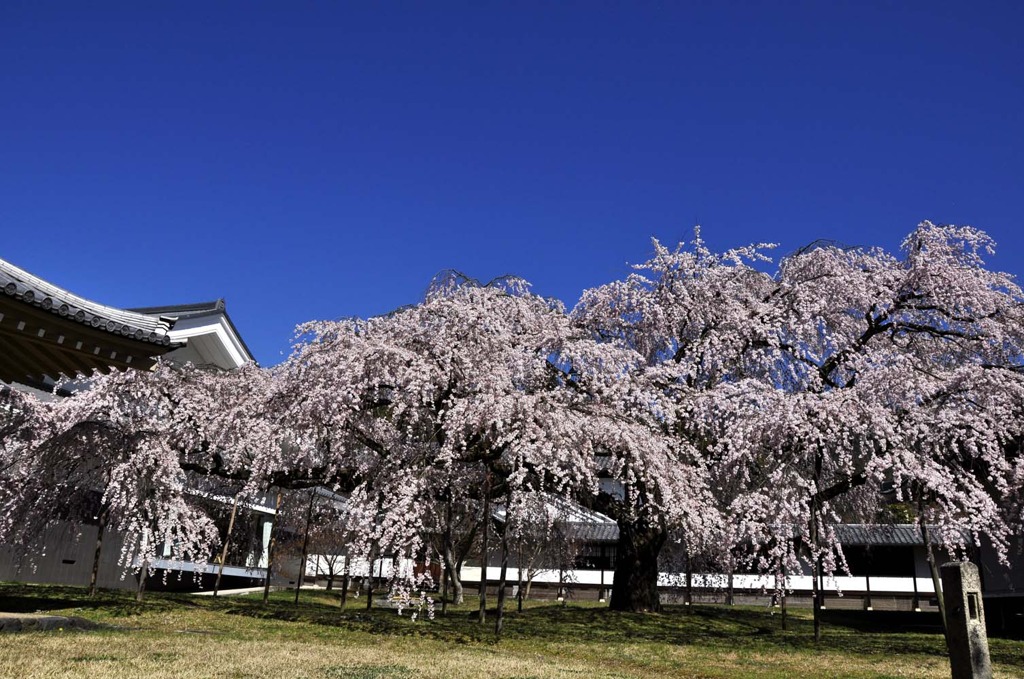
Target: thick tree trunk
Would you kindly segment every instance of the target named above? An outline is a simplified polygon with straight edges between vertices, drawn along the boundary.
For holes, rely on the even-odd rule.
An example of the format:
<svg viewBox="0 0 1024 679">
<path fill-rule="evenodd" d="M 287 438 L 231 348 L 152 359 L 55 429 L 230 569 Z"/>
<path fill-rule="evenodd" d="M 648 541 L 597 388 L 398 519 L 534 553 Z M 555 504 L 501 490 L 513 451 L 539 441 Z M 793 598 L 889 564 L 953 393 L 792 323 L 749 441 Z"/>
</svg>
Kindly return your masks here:
<svg viewBox="0 0 1024 679">
<path fill-rule="evenodd" d="M 618 524 L 620 532 L 618 544 L 611 598 L 609 608 L 613 610 L 639 612 L 643 611 L 656 612 L 662 610 L 657 586 L 658 576 L 658 557 L 667 537 L 667 531 L 663 526 L 646 519 L 632 521 L 620 520 Z"/>
<path fill-rule="evenodd" d="M 461 564 L 455 561 L 454 555 L 450 550 L 441 555 L 445 571 L 448 576 L 451 589 L 451 600 L 454 605 L 461 605 L 464 601 L 464 596 L 463 587 L 459 575 Z"/>
<path fill-rule="evenodd" d="M 462 564 L 461 560 L 455 563 L 454 569 L 449 572 L 450 582 L 452 589 L 452 602 L 456 605 L 462 605 L 464 602 L 464 589 L 460 575 Z"/>
</svg>

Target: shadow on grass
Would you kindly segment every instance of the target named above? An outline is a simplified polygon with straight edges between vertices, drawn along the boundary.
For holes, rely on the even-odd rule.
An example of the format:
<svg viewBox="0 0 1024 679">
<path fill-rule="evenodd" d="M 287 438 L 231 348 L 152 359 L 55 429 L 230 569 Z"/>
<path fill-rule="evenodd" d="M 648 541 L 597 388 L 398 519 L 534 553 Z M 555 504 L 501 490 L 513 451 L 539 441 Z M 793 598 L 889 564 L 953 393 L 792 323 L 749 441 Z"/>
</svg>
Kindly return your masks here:
<svg viewBox="0 0 1024 679">
<path fill-rule="evenodd" d="M 781 630 L 781 616 L 765 608 L 700 605 L 688 609 L 670 606 L 660 614 L 615 612 L 603 607 L 532 604 L 523 612 L 507 611 L 504 637 L 508 642 L 532 644 L 614 645 L 629 642 L 698 646 L 738 651 L 800 653 L 826 652 L 869 656 L 913 654 L 938 657 L 946 656 L 945 643 L 933 615 L 883 612 L 826 611 L 822 642 L 815 644 L 809 610 L 790 611 L 788 630 Z M 334 592 L 303 592 L 299 605 L 293 603 L 294 592 L 275 592 L 265 606 L 261 596 L 212 598 L 150 591 L 143 603 L 136 603 L 132 591 L 102 591 L 94 598 L 87 597 L 85 588 L 0 584 L 0 610 L 19 612 L 78 608 L 94 612 L 95 617 L 123 617 L 171 610 L 200 609 L 214 613 L 258 619 L 311 624 L 379 635 L 425 637 L 453 644 L 495 644 L 493 625 L 495 610 L 489 610 L 485 624 L 480 624 L 469 606 L 452 608 L 448 615 L 414 622 L 390 609 L 377 608 L 366 612 L 364 599 L 351 600 L 343 611 Z M 1024 644 L 994 638 L 990 643 L 993 661 L 1024 668 Z"/>
</svg>

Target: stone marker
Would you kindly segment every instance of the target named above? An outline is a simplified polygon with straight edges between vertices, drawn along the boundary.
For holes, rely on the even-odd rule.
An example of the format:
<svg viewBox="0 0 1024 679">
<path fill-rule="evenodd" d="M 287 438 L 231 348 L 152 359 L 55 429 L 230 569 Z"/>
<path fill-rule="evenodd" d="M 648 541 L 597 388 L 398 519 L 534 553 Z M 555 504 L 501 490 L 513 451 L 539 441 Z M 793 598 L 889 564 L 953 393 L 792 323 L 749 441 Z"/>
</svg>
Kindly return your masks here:
<svg viewBox="0 0 1024 679">
<path fill-rule="evenodd" d="M 951 562 L 941 565 L 941 576 L 946 619 L 947 638 L 953 679 L 992 679 L 992 670 L 986 632 L 979 574 L 976 566 L 969 562 Z"/>
</svg>

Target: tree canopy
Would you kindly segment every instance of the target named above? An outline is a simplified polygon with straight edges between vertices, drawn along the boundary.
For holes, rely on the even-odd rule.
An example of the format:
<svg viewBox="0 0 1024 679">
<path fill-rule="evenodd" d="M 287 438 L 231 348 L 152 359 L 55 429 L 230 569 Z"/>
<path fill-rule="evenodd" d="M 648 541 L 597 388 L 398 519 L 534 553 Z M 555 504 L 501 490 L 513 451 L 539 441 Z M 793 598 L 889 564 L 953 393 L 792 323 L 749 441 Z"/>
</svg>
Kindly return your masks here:
<svg viewBox="0 0 1024 679">
<path fill-rule="evenodd" d="M 984 534 L 1004 559 L 1011 537 L 1021 533 L 1024 457 L 1020 454 L 1024 408 L 1024 294 L 1011 276 L 986 269 L 984 257 L 994 246 L 980 230 L 923 223 L 907 237 L 899 254 L 820 241 L 783 258 L 770 274 L 770 245 L 759 244 L 714 254 L 699 236 L 671 250 L 655 241 L 653 257 L 626 278 L 584 292 L 572 312 L 511 276 L 484 285 L 455 273 L 437 279 L 421 302 L 375 318 L 312 322 L 299 327 L 293 353 L 281 366 L 225 372 L 190 366 L 103 375 L 70 397 L 43 403 L 9 389 L 3 391 L 0 417 L 0 541 L 24 540 L 55 520 L 84 521 L 100 506 L 127 537 L 124 564 L 137 564 L 168 544 L 177 558 L 205 560 L 219 540 L 209 517 L 192 498 L 214 487 L 248 493 L 322 485 L 346 493 L 353 551 L 421 555 L 456 515 L 481 517 L 492 498 L 524 514 L 537 494 L 554 493 L 614 516 L 622 534 L 613 607 L 656 609 L 658 556 L 665 541 L 679 541 L 694 550 L 725 546 L 767 573 L 798 566 L 794 538 L 812 549 L 807 557 L 828 573 L 844 566 L 834 526 L 845 521 L 872 522 L 890 497 L 915 505 L 918 521 L 939 526 L 941 540 L 956 554 Z"/>
</svg>

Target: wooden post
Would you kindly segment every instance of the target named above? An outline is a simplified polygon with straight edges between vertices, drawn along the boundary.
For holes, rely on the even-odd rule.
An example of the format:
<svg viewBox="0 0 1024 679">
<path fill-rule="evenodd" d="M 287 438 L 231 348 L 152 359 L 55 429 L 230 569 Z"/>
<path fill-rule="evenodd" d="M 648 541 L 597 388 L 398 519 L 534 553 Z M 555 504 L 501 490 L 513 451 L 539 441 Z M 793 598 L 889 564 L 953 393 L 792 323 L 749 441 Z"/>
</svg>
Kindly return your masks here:
<svg viewBox="0 0 1024 679">
<path fill-rule="evenodd" d="M 272 568 L 276 538 L 277 521 L 282 501 L 282 492 L 279 488 L 276 497 L 275 512 L 271 521 L 271 527 L 268 548 L 266 573 L 263 597 L 263 604 L 266 605 L 269 600 L 269 593 L 271 584 Z"/>
<path fill-rule="evenodd" d="M 297 581 L 294 602 L 297 606 L 299 602 L 300 591 L 303 584 L 306 567 L 306 562 L 308 554 L 308 549 L 309 535 L 313 511 L 316 495 L 315 489 L 311 489 L 310 496 L 310 500 L 307 512 L 307 520 L 306 524 L 299 568 L 300 568 Z"/>
<path fill-rule="evenodd" d="M 219 593 L 219 589 L 225 564 L 227 553 L 229 548 L 231 535 L 235 521 L 238 502 L 239 498 L 239 494 L 235 493 L 232 508 L 230 515 L 228 527 L 220 557 L 220 561 L 213 591 L 213 596 L 217 597 Z"/>
</svg>

